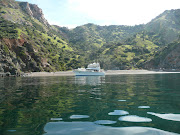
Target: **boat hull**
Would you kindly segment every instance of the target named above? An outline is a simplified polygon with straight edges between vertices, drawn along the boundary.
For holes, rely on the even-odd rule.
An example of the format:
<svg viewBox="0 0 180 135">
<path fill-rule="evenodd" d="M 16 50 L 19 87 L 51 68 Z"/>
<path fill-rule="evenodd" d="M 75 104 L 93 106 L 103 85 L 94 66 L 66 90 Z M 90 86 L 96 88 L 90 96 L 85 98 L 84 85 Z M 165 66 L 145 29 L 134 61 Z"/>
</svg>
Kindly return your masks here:
<svg viewBox="0 0 180 135">
<path fill-rule="evenodd" d="M 105 72 L 95 72 L 81 71 L 72 71 L 74 72 L 76 76 L 104 76 L 105 74 Z"/>
</svg>

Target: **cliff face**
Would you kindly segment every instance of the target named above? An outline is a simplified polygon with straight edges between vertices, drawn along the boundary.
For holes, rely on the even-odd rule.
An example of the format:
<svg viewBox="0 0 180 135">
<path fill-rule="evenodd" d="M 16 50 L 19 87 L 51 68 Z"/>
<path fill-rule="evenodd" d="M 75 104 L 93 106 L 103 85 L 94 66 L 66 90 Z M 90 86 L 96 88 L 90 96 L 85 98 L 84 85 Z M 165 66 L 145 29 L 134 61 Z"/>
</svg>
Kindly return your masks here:
<svg viewBox="0 0 180 135">
<path fill-rule="evenodd" d="M 42 61 L 39 58 L 39 61 L 34 59 L 38 59 L 38 57 L 35 57 L 35 53 L 32 45 L 22 37 L 20 38 L 22 39 L 8 39 L 6 38 L 0 39 L 0 72 L 9 72 L 14 75 L 19 74 L 21 70 L 22 71 L 40 71 L 43 65 Z M 39 63 L 38 62 L 42 64 L 42 66 L 39 67 L 37 63 Z"/>
<path fill-rule="evenodd" d="M 44 17 L 44 15 L 42 11 L 42 9 L 40 9 L 37 5 L 33 4 L 29 4 L 28 2 L 22 2 L 19 4 L 22 10 L 26 12 L 24 13 L 27 13 L 30 17 L 35 18 L 44 24 L 44 25 L 49 26 L 50 26 L 48 22 Z"/>
<path fill-rule="evenodd" d="M 160 63 L 159 67 L 163 67 L 167 69 L 180 69 L 180 53 L 179 55 L 180 49 L 180 45 L 178 46 L 173 50 L 169 53 L 167 55 L 163 61 L 161 62 L 163 63 Z"/>
<path fill-rule="evenodd" d="M 17 58 L 16 54 L 13 53 L 13 50 L 16 50 L 18 46 L 18 45 L 22 45 L 24 43 L 20 43 L 18 40 L 12 39 L 1 39 L 0 42 L 0 72 L 10 72 L 10 73 L 15 75 L 16 74 L 21 71 L 24 66 L 25 68 L 25 64 Z"/>
<path fill-rule="evenodd" d="M 149 69 L 161 69 L 170 70 L 175 69 L 179 70 L 180 68 L 180 41 L 179 41 L 172 43 L 168 45 L 168 46 L 164 48 L 156 54 L 155 53 L 155 57 L 149 61 L 145 63 L 144 68 Z"/>
</svg>

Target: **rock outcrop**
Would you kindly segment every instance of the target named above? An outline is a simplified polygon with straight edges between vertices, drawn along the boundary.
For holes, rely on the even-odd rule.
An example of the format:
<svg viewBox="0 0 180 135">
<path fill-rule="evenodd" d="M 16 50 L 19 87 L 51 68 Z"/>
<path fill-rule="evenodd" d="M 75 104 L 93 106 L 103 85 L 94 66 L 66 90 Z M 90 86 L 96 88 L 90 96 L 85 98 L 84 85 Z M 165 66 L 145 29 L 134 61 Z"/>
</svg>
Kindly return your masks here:
<svg viewBox="0 0 180 135">
<path fill-rule="evenodd" d="M 19 3 L 19 4 L 22 10 L 26 12 L 29 16 L 38 20 L 44 24 L 44 25 L 49 26 L 50 26 L 48 22 L 44 17 L 44 15 L 42 11 L 42 9 L 40 9 L 37 5 L 33 4 L 29 4 L 28 2 L 23 2 Z"/>
<path fill-rule="evenodd" d="M 13 9 L 18 9 L 19 7 L 18 3 L 13 0 L 0 0 L 0 5 L 4 7 L 15 8 Z"/>
<path fill-rule="evenodd" d="M 173 69 L 180 70 L 180 42 L 176 42 L 169 44 L 169 45 L 156 54 L 154 58 L 149 61 L 145 63 L 144 68 L 149 69 L 158 69 L 171 70 Z"/>
<path fill-rule="evenodd" d="M 35 53 L 33 48 L 31 44 L 22 37 L 20 38 L 22 39 L 8 39 L 4 38 L 0 40 L 0 72 L 9 72 L 13 75 L 16 75 L 20 73 L 20 71 L 40 71 L 41 66 L 42 65 L 45 63 L 41 62 L 41 58 L 38 58 L 38 56 L 35 56 L 34 52 Z M 41 65 L 39 65 L 39 67 L 37 63 L 38 61 Z M 48 64 L 47 61 L 46 64 Z"/>
</svg>

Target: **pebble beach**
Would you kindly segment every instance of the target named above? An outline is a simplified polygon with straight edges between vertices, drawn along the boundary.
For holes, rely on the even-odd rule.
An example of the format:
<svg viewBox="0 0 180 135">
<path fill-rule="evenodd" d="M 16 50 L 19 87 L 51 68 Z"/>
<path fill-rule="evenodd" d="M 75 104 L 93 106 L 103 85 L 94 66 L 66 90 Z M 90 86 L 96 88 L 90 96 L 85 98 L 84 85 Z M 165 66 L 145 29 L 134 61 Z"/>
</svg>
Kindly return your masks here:
<svg viewBox="0 0 180 135">
<path fill-rule="evenodd" d="M 108 75 L 114 75 L 129 74 L 159 74 L 174 73 L 180 73 L 180 72 L 176 72 L 168 71 L 170 72 L 162 71 L 158 71 L 142 70 L 109 70 L 105 71 L 105 74 Z M 40 76 L 38 77 L 43 76 L 72 76 L 76 75 L 72 72 L 74 71 L 61 71 L 59 72 L 35 72 L 27 73 L 26 76 L 30 77 L 34 77 L 38 76 L 36 77 Z"/>
</svg>

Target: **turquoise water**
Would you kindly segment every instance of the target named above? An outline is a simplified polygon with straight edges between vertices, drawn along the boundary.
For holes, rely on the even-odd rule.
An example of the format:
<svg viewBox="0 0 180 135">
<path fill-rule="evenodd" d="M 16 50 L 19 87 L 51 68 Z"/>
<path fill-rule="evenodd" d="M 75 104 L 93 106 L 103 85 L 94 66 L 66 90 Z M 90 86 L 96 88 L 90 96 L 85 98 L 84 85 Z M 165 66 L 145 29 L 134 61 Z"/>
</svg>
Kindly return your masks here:
<svg viewBox="0 0 180 135">
<path fill-rule="evenodd" d="M 7 78 L 0 78 L 0 134 L 3 135 L 167 135 L 180 134 L 180 74 L 151 74 L 147 75 L 123 75 L 99 77 L 76 77 L 72 76 L 66 77 L 33 77 L 17 78 L 13 77 Z"/>
</svg>

